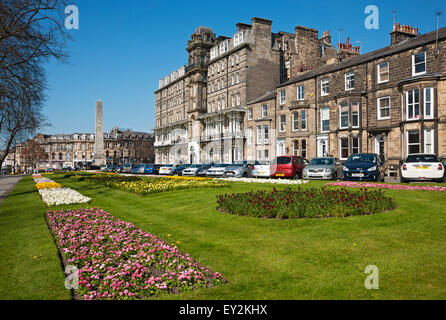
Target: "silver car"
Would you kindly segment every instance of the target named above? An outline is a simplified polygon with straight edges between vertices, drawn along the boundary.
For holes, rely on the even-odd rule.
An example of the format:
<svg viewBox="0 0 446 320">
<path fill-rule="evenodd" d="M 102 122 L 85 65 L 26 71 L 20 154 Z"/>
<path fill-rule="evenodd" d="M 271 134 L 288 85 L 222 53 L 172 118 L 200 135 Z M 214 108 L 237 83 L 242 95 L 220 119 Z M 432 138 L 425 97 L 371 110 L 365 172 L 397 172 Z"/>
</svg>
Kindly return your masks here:
<svg viewBox="0 0 446 320">
<path fill-rule="evenodd" d="M 342 165 L 339 160 L 335 158 L 328 157 L 326 158 L 316 158 L 312 159 L 308 166 L 305 167 L 302 174 L 302 178 L 305 179 L 332 180 L 340 179 L 342 170 Z"/>
<path fill-rule="evenodd" d="M 259 164 L 255 164 L 251 172 L 251 174 L 253 177 L 260 178 L 258 177 L 265 178 L 269 178 L 270 176 L 270 161 L 260 161 Z"/>
<path fill-rule="evenodd" d="M 252 176 L 251 172 L 254 165 L 259 164 L 258 160 L 250 164 L 248 161 L 239 161 L 232 164 L 225 169 L 224 177 L 239 177 L 237 178 L 245 177 L 252 177 Z"/>
<path fill-rule="evenodd" d="M 231 164 L 216 164 L 210 168 L 206 171 L 206 176 L 209 177 L 224 177 L 225 171 L 225 169 Z"/>
</svg>

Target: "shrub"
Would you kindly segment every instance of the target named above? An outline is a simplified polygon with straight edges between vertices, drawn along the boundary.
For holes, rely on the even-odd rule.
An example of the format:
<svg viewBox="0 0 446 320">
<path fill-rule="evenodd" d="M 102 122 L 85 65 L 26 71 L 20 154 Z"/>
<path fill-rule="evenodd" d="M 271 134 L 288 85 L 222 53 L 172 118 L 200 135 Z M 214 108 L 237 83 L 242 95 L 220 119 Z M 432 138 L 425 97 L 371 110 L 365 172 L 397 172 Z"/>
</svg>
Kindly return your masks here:
<svg viewBox="0 0 446 320">
<path fill-rule="evenodd" d="M 368 191 L 367 189 L 361 189 L 355 192 L 345 189 L 310 188 L 304 189 L 300 188 L 294 189 L 287 188 L 283 190 L 278 190 L 274 188 L 272 192 L 263 191 L 235 194 L 226 194 L 217 196 L 218 210 L 235 215 L 274 218 L 283 219 L 306 218 L 343 217 L 350 216 L 372 214 L 378 213 L 394 209 L 395 205 L 390 197 L 385 196 L 381 190 Z"/>
</svg>

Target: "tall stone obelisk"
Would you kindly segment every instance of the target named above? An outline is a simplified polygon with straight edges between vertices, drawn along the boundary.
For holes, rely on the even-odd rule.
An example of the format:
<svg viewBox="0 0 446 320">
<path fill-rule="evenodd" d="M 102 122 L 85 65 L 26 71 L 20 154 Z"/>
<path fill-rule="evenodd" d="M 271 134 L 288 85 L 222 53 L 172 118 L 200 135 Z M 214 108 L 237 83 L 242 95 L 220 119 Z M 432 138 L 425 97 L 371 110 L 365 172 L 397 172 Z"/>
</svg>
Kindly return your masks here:
<svg viewBox="0 0 446 320">
<path fill-rule="evenodd" d="M 98 100 L 96 104 L 95 125 L 95 145 L 94 160 L 94 164 L 98 166 L 104 165 L 106 164 L 106 160 L 104 156 L 104 148 L 103 125 L 103 108 L 102 101 Z"/>
</svg>

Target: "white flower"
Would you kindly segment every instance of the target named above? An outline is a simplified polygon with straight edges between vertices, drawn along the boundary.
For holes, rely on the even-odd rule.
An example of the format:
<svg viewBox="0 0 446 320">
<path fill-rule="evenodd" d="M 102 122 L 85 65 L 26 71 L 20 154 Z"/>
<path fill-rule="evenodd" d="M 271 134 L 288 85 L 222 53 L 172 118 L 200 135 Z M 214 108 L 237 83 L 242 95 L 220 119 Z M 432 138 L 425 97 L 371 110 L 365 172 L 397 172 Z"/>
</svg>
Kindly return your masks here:
<svg viewBox="0 0 446 320">
<path fill-rule="evenodd" d="M 40 189 L 39 194 L 41 195 L 42 199 L 47 206 L 54 206 L 68 204 L 87 203 L 92 199 L 84 196 L 78 192 L 72 189 L 68 188 L 53 188 L 51 189 Z"/>
<path fill-rule="evenodd" d="M 213 180 L 220 180 L 236 182 L 257 183 L 261 183 L 280 184 L 284 184 L 295 185 L 304 184 L 310 182 L 307 180 L 303 180 L 283 179 L 269 179 L 249 178 L 216 178 Z"/>
</svg>

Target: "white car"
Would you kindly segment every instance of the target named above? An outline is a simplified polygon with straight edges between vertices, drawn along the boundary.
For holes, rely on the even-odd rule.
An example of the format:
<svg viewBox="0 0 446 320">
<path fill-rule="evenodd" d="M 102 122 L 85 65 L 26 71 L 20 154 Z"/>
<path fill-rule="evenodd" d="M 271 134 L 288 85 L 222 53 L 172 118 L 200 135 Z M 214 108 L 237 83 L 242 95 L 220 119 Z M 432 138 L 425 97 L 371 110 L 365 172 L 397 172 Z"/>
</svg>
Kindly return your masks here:
<svg viewBox="0 0 446 320">
<path fill-rule="evenodd" d="M 443 165 L 439 160 L 437 156 L 433 154 L 414 154 L 408 156 L 406 160 L 401 167 L 401 172 L 402 182 L 419 181 L 432 180 L 436 182 L 443 182 L 445 175 L 445 169 Z"/>
<path fill-rule="evenodd" d="M 175 166 L 171 165 L 162 165 L 164 166 L 160 167 L 159 172 L 160 175 L 172 175 L 173 167 Z"/>
<path fill-rule="evenodd" d="M 260 161 L 260 163 L 258 164 L 254 164 L 254 165 L 252 169 L 251 174 L 254 177 L 270 178 L 270 161 Z"/>
</svg>

